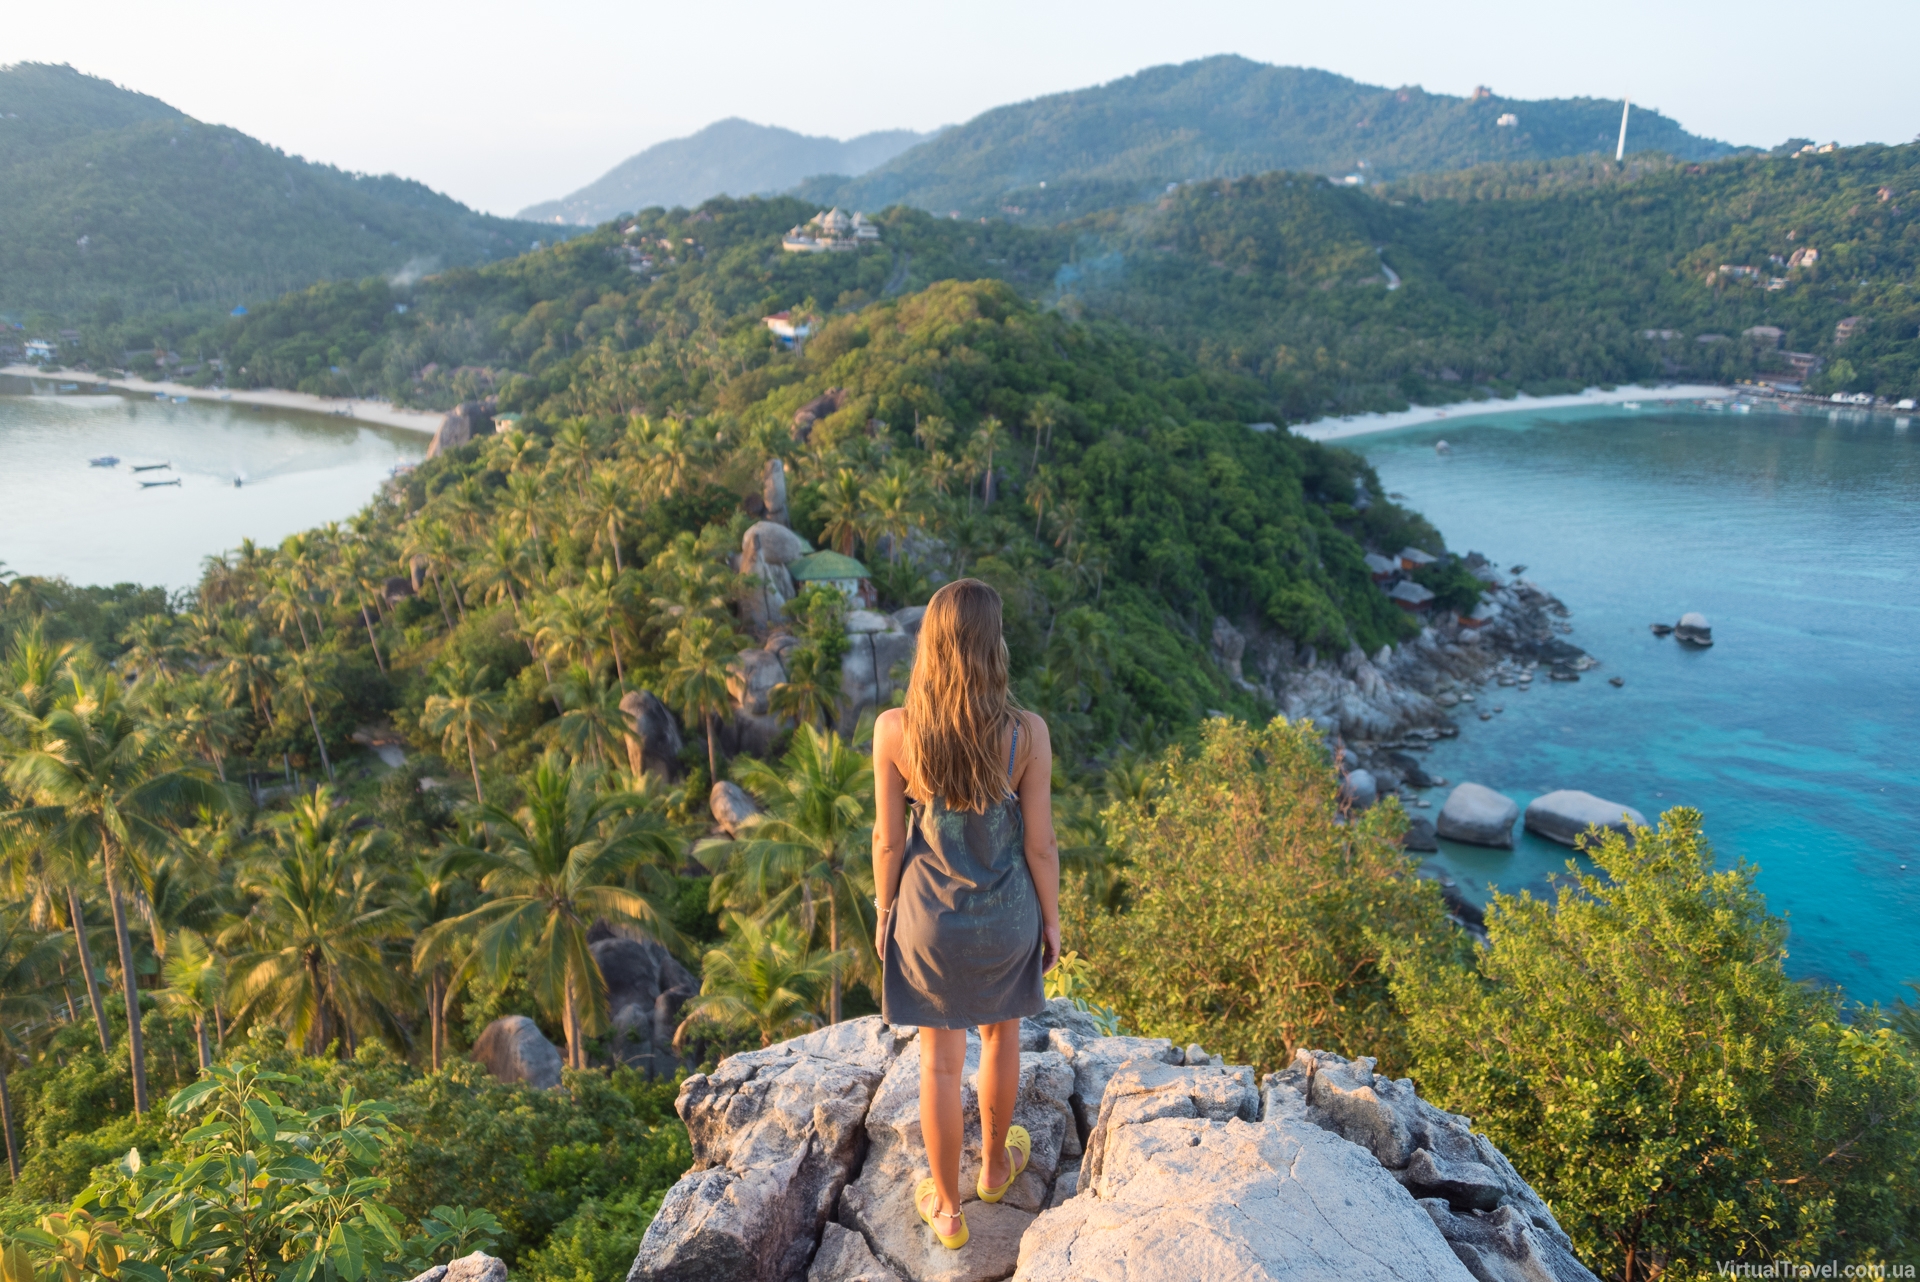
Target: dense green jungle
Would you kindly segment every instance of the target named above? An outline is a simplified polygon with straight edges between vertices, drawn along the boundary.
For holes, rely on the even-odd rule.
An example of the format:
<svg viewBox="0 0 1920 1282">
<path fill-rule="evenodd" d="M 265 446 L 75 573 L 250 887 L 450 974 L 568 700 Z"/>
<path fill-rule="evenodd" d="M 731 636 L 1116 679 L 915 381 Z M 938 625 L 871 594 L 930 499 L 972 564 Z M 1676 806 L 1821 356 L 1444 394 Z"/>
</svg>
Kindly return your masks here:
<svg viewBox="0 0 1920 1282">
<path fill-rule="evenodd" d="M 1534 161 L 1360 190 L 1292 173 L 1182 186 L 1157 202 L 1045 229 L 886 210 L 880 244 L 848 253 L 782 254 L 779 236 L 815 209 L 787 199 L 644 211 L 538 253 L 420 278 L 321 284 L 216 324 L 182 313 L 144 344 L 220 357 L 228 382 L 477 407 L 498 426 L 393 479 L 359 515 L 267 546 L 215 551 L 189 593 L 6 576 L 0 610 L 0 1083 L 11 1179 L 0 1205 L 6 1277 L 398 1278 L 480 1246 L 532 1279 L 617 1279 L 692 1149 L 671 1105 L 678 1085 L 620 1062 L 589 934 L 611 926 L 660 943 L 699 979 L 674 1037 L 683 1071 L 873 1008 L 870 713 L 844 701 L 849 601 L 821 585 L 788 603 L 775 741 L 751 754 L 734 731 L 752 583 L 736 560 L 779 460 L 797 534 L 862 562 L 877 610 L 922 605 L 939 580 L 971 573 L 1002 592 L 1016 696 L 1052 726 L 1068 957 L 1048 985 L 1116 1029 L 1203 1043 L 1265 1071 L 1304 1045 L 1373 1057 L 1485 1131 L 1545 1197 L 1595 1272 L 1624 1280 L 1707 1277 L 1718 1260 L 1920 1261 L 1920 1008 L 1864 1008 L 1787 978 L 1783 930 L 1742 866 L 1720 868 L 1694 811 L 1594 845 L 1555 899 L 1497 898 L 1482 943 L 1456 926 L 1404 847 L 1399 803 L 1348 811 L 1333 750 L 1227 679 L 1208 646 L 1216 614 L 1253 621 L 1310 658 L 1404 641 L 1416 627 L 1372 582 L 1363 555 L 1413 544 L 1440 555 L 1428 585 L 1468 609 L 1477 587 L 1428 522 L 1391 502 L 1359 456 L 1248 423 L 1629 379 L 1758 377 L 1798 350 L 1824 361 L 1814 386 L 1914 394 L 1914 147 L 1699 162 Z M 530 1016 L 566 1056 L 559 1090 L 500 1085 L 467 1056 L 482 1028 L 503 1014 Z M 684 750 L 648 767 L 621 702 L 644 690 L 678 717 Z M 767 816 L 729 837 L 713 828 L 708 793 L 722 779 L 747 789 Z M 134 321 L 83 324 L 88 360 L 118 363 Z M 805 333 L 789 347 L 761 319 L 782 310 Z"/>
</svg>

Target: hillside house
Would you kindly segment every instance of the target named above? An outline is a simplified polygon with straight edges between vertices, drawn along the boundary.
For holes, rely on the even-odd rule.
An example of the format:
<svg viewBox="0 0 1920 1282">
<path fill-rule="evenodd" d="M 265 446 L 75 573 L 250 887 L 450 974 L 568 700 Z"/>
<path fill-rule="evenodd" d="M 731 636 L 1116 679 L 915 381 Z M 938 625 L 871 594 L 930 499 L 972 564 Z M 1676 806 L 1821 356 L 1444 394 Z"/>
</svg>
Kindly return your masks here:
<svg viewBox="0 0 1920 1282">
<path fill-rule="evenodd" d="M 785 252 L 799 253 L 844 252 L 855 250 L 868 243 L 879 243 L 880 229 L 857 211 L 850 216 L 842 213 L 837 207 L 817 214 L 805 224 L 795 227 L 783 238 L 782 247 Z"/>
<path fill-rule="evenodd" d="M 1866 318 L 1857 315 L 1845 318 L 1836 324 L 1834 341 L 1836 345 L 1843 344 L 1858 333 L 1866 324 Z"/>
<path fill-rule="evenodd" d="M 1788 260 L 1788 268 L 1811 267 L 1817 263 L 1819 256 L 1817 248 L 1810 246 L 1805 246 L 1795 250 Z"/>
<path fill-rule="evenodd" d="M 1389 599 L 1402 609 L 1412 613 L 1422 613 L 1429 608 L 1434 598 L 1434 593 L 1422 586 L 1409 580 L 1403 580 L 1393 585 L 1388 593 Z"/>
<path fill-rule="evenodd" d="M 1508 112 L 1500 115 L 1496 120 L 1496 126 L 1510 128 L 1518 126 L 1518 117 L 1516 113 Z"/>
<path fill-rule="evenodd" d="M 1784 337 L 1784 332 L 1779 326 L 1752 326 L 1742 332 L 1742 337 L 1759 344 L 1779 349 Z"/>
<path fill-rule="evenodd" d="M 1434 564 L 1438 558 L 1415 547 L 1406 546 L 1396 555 L 1402 569 L 1408 572 L 1415 572 L 1424 566 Z"/>
<path fill-rule="evenodd" d="M 838 589 L 852 606 L 858 608 L 866 604 L 872 589 L 867 583 L 868 570 L 858 559 L 830 550 L 821 550 L 800 557 L 788 565 L 788 571 L 796 586 L 802 588 L 809 583 L 823 583 Z"/>
<path fill-rule="evenodd" d="M 1364 559 L 1375 583 L 1384 584 L 1390 581 L 1400 572 L 1401 568 L 1398 562 L 1375 553 L 1367 553 Z"/>
<path fill-rule="evenodd" d="M 29 362 L 52 360 L 56 350 L 54 343 L 45 339 L 29 339 L 25 345 L 25 357 Z"/>
<path fill-rule="evenodd" d="M 782 311 L 762 318 L 762 324 L 768 328 L 781 343 L 790 348 L 810 335 L 812 331 L 812 327 L 804 322 L 796 325 L 789 311 Z"/>
</svg>

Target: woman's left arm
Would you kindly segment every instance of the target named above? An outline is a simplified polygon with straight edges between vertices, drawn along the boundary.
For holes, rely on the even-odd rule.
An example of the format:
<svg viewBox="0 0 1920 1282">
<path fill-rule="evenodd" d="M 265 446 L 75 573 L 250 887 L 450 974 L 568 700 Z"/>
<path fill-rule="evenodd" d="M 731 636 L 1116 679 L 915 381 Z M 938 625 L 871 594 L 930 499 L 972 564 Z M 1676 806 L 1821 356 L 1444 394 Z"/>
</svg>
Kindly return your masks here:
<svg viewBox="0 0 1920 1282">
<path fill-rule="evenodd" d="M 1050 972 L 1060 957 L 1061 935 L 1058 909 L 1059 891 L 1059 857 L 1051 804 L 1051 741 L 1045 721 L 1035 713 L 1022 718 L 1029 733 L 1030 755 L 1017 783 L 1024 828 L 1024 852 L 1041 907 L 1043 934 L 1043 970 Z"/>
</svg>

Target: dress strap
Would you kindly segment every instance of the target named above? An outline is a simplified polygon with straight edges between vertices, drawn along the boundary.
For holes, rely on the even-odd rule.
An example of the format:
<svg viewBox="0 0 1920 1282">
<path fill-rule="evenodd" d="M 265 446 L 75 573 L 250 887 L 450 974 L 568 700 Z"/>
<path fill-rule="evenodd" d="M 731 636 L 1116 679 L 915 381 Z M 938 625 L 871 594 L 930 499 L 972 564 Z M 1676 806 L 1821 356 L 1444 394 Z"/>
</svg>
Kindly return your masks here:
<svg viewBox="0 0 1920 1282">
<path fill-rule="evenodd" d="M 1014 768 L 1017 754 L 1017 749 L 1020 726 L 1016 715 L 1013 721 L 1012 728 L 1012 736 L 1009 755 L 1008 776 L 1010 787 L 1013 781 Z"/>
</svg>

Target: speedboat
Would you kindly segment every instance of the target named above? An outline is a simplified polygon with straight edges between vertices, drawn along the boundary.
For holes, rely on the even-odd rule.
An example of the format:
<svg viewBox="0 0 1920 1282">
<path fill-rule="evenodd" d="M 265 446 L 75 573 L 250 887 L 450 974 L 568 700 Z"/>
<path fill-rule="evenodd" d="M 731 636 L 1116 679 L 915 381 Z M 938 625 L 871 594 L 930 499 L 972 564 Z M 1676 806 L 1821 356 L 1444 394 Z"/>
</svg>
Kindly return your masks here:
<svg viewBox="0 0 1920 1282">
<path fill-rule="evenodd" d="M 1637 401 L 1626 401 L 1622 403 L 1624 409 L 1631 410 L 1638 410 L 1642 408 L 1641 402 Z"/>
<path fill-rule="evenodd" d="M 172 403 L 179 404 L 183 404 L 187 403 L 189 398 L 185 396 L 177 396 L 172 397 Z"/>
<path fill-rule="evenodd" d="M 151 488 L 171 486 L 182 486 L 182 479 L 177 477 L 169 480 L 157 481 L 139 481 L 140 488 Z"/>
<path fill-rule="evenodd" d="M 157 464 L 139 465 L 132 466 L 131 470 L 136 473 L 156 470 L 165 469 L 170 467 L 170 461 Z"/>
<path fill-rule="evenodd" d="M 107 455 L 89 459 L 90 467 L 110 468 L 118 465 L 120 461 L 116 456 Z"/>
</svg>

